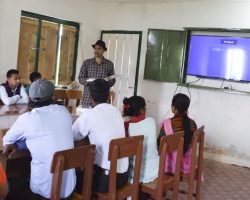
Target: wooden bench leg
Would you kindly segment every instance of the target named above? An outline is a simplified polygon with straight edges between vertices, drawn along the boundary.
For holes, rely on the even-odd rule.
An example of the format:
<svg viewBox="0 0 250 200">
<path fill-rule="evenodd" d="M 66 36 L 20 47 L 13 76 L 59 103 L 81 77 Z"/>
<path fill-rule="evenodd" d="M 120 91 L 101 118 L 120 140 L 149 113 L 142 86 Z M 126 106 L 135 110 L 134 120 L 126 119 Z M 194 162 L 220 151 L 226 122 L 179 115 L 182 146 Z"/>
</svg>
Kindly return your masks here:
<svg viewBox="0 0 250 200">
<path fill-rule="evenodd" d="M 200 196 L 201 184 L 201 178 L 198 177 L 198 179 L 196 183 L 196 191 L 195 198 L 196 200 L 200 200 Z"/>
<path fill-rule="evenodd" d="M 194 177 L 192 176 L 190 176 L 188 183 L 188 189 L 187 200 L 192 200 L 193 198 L 194 184 Z"/>
</svg>

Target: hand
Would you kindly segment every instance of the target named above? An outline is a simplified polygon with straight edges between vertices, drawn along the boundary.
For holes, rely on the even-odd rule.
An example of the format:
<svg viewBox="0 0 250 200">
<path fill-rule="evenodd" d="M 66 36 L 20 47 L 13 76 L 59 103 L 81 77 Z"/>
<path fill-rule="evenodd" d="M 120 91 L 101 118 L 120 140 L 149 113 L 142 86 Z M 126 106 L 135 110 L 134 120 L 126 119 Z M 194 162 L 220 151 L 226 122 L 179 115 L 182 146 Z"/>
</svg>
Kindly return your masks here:
<svg viewBox="0 0 250 200">
<path fill-rule="evenodd" d="M 16 144 L 8 144 L 10 145 L 5 145 L 3 148 L 3 154 L 8 157 L 12 157 L 14 153 L 18 150 L 18 148 Z"/>
</svg>

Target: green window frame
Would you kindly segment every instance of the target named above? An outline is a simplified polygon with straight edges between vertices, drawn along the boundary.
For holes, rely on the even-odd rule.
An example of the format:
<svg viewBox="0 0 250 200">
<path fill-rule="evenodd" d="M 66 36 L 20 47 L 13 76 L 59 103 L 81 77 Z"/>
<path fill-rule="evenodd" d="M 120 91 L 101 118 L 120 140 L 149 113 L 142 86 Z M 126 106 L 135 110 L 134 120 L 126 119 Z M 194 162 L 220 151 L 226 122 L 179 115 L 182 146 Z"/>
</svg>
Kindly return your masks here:
<svg viewBox="0 0 250 200">
<path fill-rule="evenodd" d="M 36 46 L 35 67 L 35 71 L 38 71 L 39 59 L 39 53 L 41 37 L 42 23 L 42 21 L 46 21 L 54 23 L 58 25 L 59 28 L 60 26 L 61 25 L 67 25 L 76 28 L 75 42 L 74 49 L 73 66 L 73 70 L 71 78 L 71 82 L 75 80 L 76 70 L 77 58 L 78 50 L 79 36 L 80 24 L 75 22 L 65 20 L 47 16 L 34 13 L 25 11 L 21 11 L 21 16 L 23 17 L 27 17 L 35 19 L 39 20 L 38 21 L 38 28 Z M 59 51 L 59 41 L 61 36 L 58 34 L 60 34 L 58 30 L 57 36 L 56 53 L 56 61 L 54 73 L 54 83 L 57 87 L 58 83 L 58 75 L 59 71 L 57 70 L 58 60 L 59 60 L 58 57 L 60 56 Z"/>
</svg>

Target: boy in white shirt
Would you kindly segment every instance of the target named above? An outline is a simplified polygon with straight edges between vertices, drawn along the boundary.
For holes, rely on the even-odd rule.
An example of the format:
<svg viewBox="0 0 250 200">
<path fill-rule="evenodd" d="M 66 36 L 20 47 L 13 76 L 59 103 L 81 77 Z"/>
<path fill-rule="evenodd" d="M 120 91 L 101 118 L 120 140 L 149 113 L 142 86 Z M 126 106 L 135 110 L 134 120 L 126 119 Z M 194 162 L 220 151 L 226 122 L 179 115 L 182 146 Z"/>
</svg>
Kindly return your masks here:
<svg viewBox="0 0 250 200">
<path fill-rule="evenodd" d="M 93 190 L 97 192 L 108 192 L 109 186 L 109 177 L 110 163 L 108 159 L 109 149 L 109 145 L 111 140 L 125 137 L 125 132 L 123 119 L 121 114 L 119 110 L 110 104 L 107 103 L 108 99 L 109 91 L 110 87 L 108 82 L 102 79 L 98 79 L 89 84 L 90 96 L 94 106 L 92 109 L 85 109 L 80 117 L 76 121 L 73 126 L 73 132 L 75 140 L 80 140 L 88 136 L 91 144 L 96 144 L 96 151 L 94 171 L 93 182 Z M 120 188 L 126 185 L 128 181 L 128 158 L 123 158 L 118 160 L 117 165 L 117 188 Z M 81 184 L 76 184 L 79 186 L 76 188 L 81 188 Z"/>
<path fill-rule="evenodd" d="M 25 141 L 27 146 L 27 147 L 31 154 L 32 159 L 31 164 L 30 187 L 33 194 L 29 199 L 35 200 L 42 199 L 50 199 L 52 182 L 52 174 L 50 173 L 51 163 L 55 152 L 64 150 L 74 148 L 74 144 L 72 130 L 72 119 L 67 109 L 63 106 L 52 104 L 52 97 L 54 93 L 54 85 L 48 81 L 40 79 L 32 83 L 30 87 L 30 96 L 32 104 L 34 108 L 32 111 L 21 115 L 3 138 L 4 152 L 6 155 L 10 155 L 18 149 L 25 149 Z M 63 173 L 62 184 L 60 195 L 60 199 L 69 199 L 75 187 L 76 180 L 74 168 L 73 170 L 68 170 Z"/>
<path fill-rule="evenodd" d="M 1 84 L 0 87 L 0 99 L 5 105 L 20 104 L 28 104 L 29 102 L 29 98 L 23 86 L 20 81 L 19 71 L 14 69 L 10 70 L 6 73 L 7 80 L 6 82 Z"/>
</svg>

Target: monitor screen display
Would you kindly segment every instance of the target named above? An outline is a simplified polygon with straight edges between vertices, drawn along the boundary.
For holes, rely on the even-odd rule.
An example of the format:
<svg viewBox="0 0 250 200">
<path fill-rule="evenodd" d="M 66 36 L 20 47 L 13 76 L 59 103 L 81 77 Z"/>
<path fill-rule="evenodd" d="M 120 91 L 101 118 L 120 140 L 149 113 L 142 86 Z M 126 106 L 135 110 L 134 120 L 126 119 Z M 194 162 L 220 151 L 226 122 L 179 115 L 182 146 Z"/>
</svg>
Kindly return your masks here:
<svg viewBox="0 0 250 200">
<path fill-rule="evenodd" d="M 250 81 L 250 38 L 244 37 L 212 36 L 192 35 L 189 48 L 188 65 L 187 70 L 187 74 L 197 76 L 212 78 L 218 78 L 230 80 L 241 81 Z"/>
</svg>

